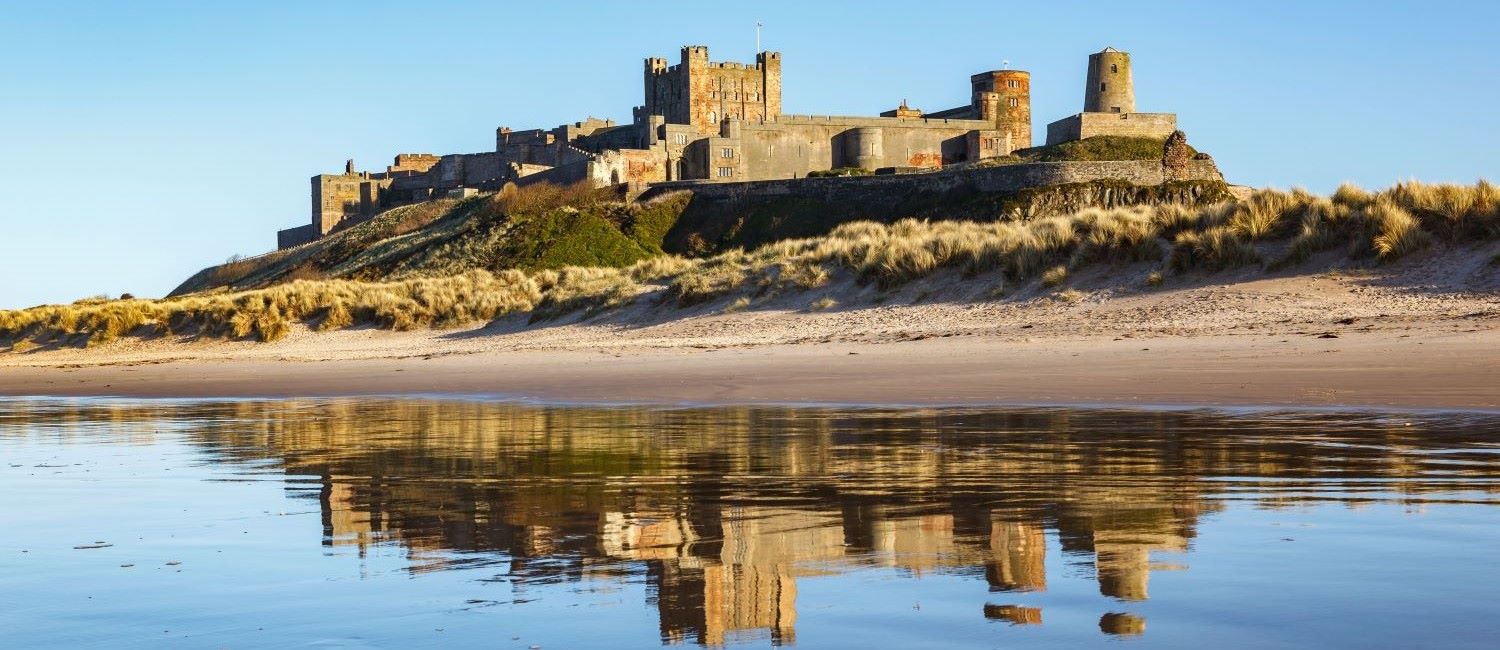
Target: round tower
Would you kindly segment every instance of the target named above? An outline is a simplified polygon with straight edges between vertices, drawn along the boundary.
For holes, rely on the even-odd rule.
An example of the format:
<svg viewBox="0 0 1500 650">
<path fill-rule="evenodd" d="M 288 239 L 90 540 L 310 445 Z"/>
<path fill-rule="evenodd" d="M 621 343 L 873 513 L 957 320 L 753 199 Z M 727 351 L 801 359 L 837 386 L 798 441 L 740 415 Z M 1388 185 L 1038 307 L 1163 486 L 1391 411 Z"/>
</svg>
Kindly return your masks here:
<svg viewBox="0 0 1500 650">
<path fill-rule="evenodd" d="M 883 145 L 883 129 L 875 127 L 860 127 L 848 131 L 845 140 L 845 165 L 869 170 L 873 170 L 881 166 L 884 160 Z"/>
<path fill-rule="evenodd" d="M 1084 112 L 1132 113 L 1136 112 L 1129 54 L 1107 46 L 1103 51 L 1089 55 Z"/>
<path fill-rule="evenodd" d="M 1006 69 L 979 73 L 971 76 L 971 100 L 978 119 L 993 122 L 997 131 L 1008 135 L 1014 149 L 1029 148 L 1032 144 L 1030 93 L 1030 73 L 1025 71 Z"/>
</svg>

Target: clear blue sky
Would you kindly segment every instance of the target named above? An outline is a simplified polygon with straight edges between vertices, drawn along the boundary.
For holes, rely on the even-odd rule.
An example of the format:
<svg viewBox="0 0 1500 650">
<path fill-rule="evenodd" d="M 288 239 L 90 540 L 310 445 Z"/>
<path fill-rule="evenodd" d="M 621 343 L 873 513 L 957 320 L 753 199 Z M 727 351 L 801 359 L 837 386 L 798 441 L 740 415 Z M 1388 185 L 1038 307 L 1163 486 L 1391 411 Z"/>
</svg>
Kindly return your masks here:
<svg viewBox="0 0 1500 650">
<path fill-rule="evenodd" d="M 1345 180 L 1381 187 L 1411 177 L 1433 181 L 1500 180 L 1500 86 L 1496 74 L 1500 2 L 1425 2 L 1396 7 L 1373 2 L 1037 2 L 682 3 L 316 2 L 0 2 L 0 285 L 0 308 L 70 300 L 99 293 L 157 296 L 205 265 L 274 248 L 274 231 L 308 221 L 310 175 L 337 171 L 349 156 L 365 168 L 380 168 L 397 152 L 455 153 L 491 150 L 495 126 L 550 127 L 590 115 L 626 121 L 640 99 L 642 58 L 676 55 L 681 44 L 706 44 L 715 60 L 751 60 L 756 19 L 765 23 L 763 46 L 784 53 L 784 111 L 799 113 L 869 115 L 905 100 L 930 111 L 966 103 L 968 74 L 1010 64 L 1033 73 L 1034 128 L 1081 109 L 1085 56 L 1109 44 L 1133 53 L 1139 110 L 1176 112 L 1193 145 L 1213 153 L 1232 182 L 1329 191 Z"/>
</svg>

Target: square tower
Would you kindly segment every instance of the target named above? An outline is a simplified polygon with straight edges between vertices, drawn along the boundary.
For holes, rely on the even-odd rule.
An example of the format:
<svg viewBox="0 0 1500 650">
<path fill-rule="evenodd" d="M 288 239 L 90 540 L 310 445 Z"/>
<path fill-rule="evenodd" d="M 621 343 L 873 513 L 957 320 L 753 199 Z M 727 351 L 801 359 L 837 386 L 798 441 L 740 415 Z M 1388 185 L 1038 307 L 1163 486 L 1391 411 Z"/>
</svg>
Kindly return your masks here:
<svg viewBox="0 0 1500 650">
<path fill-rule="evenodd" d="M 703 134 L 717 133 L 723 120 L 731 118 L 746 121 L 759 121 L 775 117 L 781 113 L 781 77 L 780 54 L 776 52 L 760 52 L 753 64 L 710 61 L 706 46 L 684 46 L 679 65 L 668 66 L 663 58 L 646 58 L 643 116 L 660 115 L 667 124 L 684 124 Z"/>
</svg>

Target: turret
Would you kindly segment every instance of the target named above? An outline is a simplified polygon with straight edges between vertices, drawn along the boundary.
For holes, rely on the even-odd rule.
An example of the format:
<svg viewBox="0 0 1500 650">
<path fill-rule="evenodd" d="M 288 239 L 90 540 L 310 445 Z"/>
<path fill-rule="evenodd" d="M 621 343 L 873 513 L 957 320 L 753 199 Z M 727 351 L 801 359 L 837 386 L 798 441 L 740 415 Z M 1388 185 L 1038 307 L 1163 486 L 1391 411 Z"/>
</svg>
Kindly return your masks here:
<svg viewBox="0 0 1500 650">
<path fill-rule="evenodd" d="M 1090 55 L 1088 63 L 1084 112 L 1135 113 L 1135 105 L 1130 58 L 1129 54 L 1107 46 L 1103 51 Z"/>
<path fill-rule="evenodd" d="M 1030 72 L 1019 70 L 992 70 L 971 76 L 971 100 L 974 112 L 980 119 L 994 123 L 996 130 L 1009 137 L 1013 148 L 1029 148 L 1032 142 L 1030 95 Z"/>
<path fill-rule="evenodd" d="M 764 118 L 768 119 L 781 114 L 781 56 L 779 52 L 769 51 L 756 54 L 756 63 L 762 72 L 762 85 L 764 97 Z"/>
<path fill-rule="evenodd" d="M 700 45 L 690 45 L 681 47 L 681 63 L 686 66 L 696 63 L 705 68 L 708 62 L 708 47 Z"/>
</svg>

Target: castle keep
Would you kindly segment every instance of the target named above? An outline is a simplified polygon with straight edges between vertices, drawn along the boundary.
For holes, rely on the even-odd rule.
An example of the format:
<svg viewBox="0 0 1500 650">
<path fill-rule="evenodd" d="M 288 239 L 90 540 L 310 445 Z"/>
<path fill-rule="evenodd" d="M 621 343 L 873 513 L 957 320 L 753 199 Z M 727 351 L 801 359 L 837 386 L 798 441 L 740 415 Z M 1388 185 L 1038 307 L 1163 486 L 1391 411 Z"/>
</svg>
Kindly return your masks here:
<svg viewBox="0 0 1500 650">
<path fill-rule="evenodd" d="M 967 105 L 926 113 L 905 103 L 872 117 L 782 114 L 780 52 L 760 52 L 753 63 L 711 62 L 706 46 L 686 46 L 675 65 L 662 58 L 645 59 L 642 105 L 633 108 L 631 125 L 592 118 L 547 130 L 498 128 L 493 152 L 442 155 L 400 154 L 383 172 L 357 171 L 351 159 L 342 174 L 322 174 L 311 178 L 311 223 L 277 233 L 280 248 L 297 246 L 397 205 L 533 183 L 620 185 L 639 191 L 654 183 L 689 181 L 709 183 L 801 179 L 813 173 L 846 168 L 897 173 L 930 170 L 1002 156 L 1032 146 L 1030 73 L 1018 70 L 991 70 L 970 76 Z M 1167 136 L 1176 128 L 1174 115 L 1136 113 L 1128 54 L 1110 48 L 1090 56 L 1084 112 L 1048 125 L 1047 144 L 1101 135 Z"/>
</svg>

